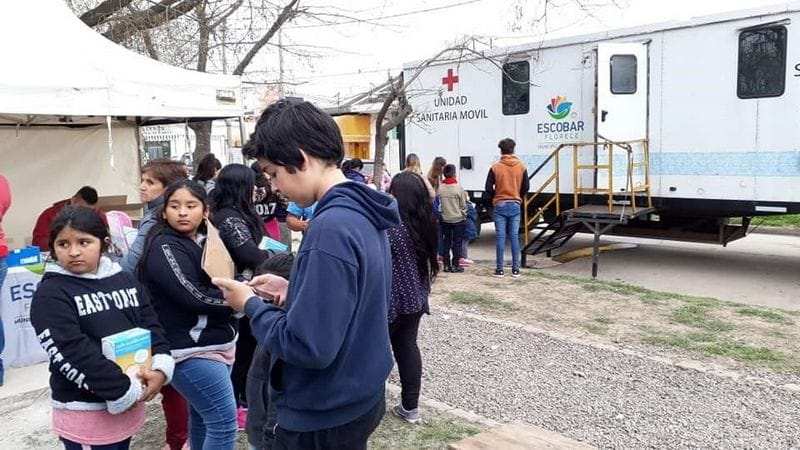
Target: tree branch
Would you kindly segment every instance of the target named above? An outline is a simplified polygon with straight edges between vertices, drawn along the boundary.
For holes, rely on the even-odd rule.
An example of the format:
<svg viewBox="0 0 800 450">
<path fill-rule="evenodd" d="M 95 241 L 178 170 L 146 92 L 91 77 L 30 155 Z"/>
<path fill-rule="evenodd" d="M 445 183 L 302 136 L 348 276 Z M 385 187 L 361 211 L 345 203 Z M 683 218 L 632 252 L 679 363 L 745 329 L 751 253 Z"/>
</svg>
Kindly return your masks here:
<svg viewBox="0 0 800 450">
<path fill-rule="evenodd" d="M 245 70 L 259 51 L 263 48 L 280 28 L 285 23 L 293 19 L 297 13 L 296 5 L 298 4 L 299 0 L 291 0 L 283 9 L 267 32 L 248 52 L 237 66 L 233 72 L 234 75 L 242 75 Z"/>
<path fill-rule="evenodd" d="M 121 18 L 118 24 L 111 27 L 103 36 L 119 44 L 139 31 L 156 28 L 192 11 L 202 0 L 162 0 L 161 2 L 146 10 L 132 14 Z"/>
<path fill-rule="evenodd" d="M 132 3 L 133 0 L 105 0 L 97 6 L 81 15 L 80 20 L 90 27 L 95 27 L 105 22 L 109 18 Z"/>
</svg>

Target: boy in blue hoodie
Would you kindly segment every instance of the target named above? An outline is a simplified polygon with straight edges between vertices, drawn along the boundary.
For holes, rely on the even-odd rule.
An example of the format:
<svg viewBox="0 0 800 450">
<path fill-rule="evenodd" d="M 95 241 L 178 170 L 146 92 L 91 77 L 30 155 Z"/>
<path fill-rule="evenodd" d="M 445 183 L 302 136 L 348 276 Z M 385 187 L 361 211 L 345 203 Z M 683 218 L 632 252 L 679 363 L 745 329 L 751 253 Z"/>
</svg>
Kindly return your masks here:
<svg viewBox="0 0 800 450">
<path fill-rule="evenodd" d="M 399 224 L 396 202 L 390 197 L 363 184 L 349 181 L 338 168 L 343 157 L 342 137 L 332 118 L 307 102 L 282 100 L 267 108 L 258 121 L 250 156 L 260 160 L 275 187 L 291 200 L 305 207 L 318 201 L 314 216 L 300 247 L 288 286 L 285 280 L 274 275 L 264 275 L 254 278 L 249 285 L 230 280 L 213 279 L 223 289 L 231 307 L 245 312 L 250 318 L 254 336 L 270 355 L 270 386 L 276 392 L 277 420 L 274 449 L 366 449 L 367 439 L 380 422 L 385 411 L 384 385 L 392 366 L 387 323 L 391 278 L 391 257 L 386 230 Z"/>
</svg>

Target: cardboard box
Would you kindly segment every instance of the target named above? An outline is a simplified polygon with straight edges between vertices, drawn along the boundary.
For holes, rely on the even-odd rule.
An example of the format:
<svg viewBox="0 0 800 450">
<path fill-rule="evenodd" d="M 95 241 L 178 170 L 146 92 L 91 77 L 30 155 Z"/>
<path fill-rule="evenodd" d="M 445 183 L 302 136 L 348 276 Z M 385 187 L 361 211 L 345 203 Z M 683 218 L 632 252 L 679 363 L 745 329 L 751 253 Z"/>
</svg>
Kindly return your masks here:
<svg viewBox="0 0 800 450">
<path fill-rule="evenodd" d="M 141 367 L 150 368 L 152 359 L 151 342 L 151 331 L 140 328 L 134 328 L 102 338 L 102 351 L 104 356 L 110 360 L 115 362 L 126 374 L 131 375 L 139 373 Z"/>
</svg>

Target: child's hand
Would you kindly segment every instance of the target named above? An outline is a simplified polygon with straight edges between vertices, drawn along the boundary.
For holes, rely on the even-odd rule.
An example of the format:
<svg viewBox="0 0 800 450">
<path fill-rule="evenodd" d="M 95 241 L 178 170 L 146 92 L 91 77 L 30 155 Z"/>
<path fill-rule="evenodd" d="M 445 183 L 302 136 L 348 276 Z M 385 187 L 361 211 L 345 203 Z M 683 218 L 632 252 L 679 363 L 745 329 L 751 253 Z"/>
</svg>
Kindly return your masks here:
<svg viewBox="0 0 800 450">
<path fill-rule="evenodd" d="M 287 296 L 288 286 L 288 280 L 273 274 L 264 274 L 253 278 L 248 284 L 260 295 L 266 298 L 271 299 L 274 304 L 282 307 Z"/>
<path fill-rule="evenodd" d="M 256 295 L 253 288 L 244 283 L 233 280 L 215 277 L 210 281 L 222 290 L 225 299 L 230 307 L 239 312 L 243 311 L 246 303 L 250 298 Z"/>
<path fill-rule="evenodd" d="M 139 375 L 144 385 L 144 387 L 141 401 L 146 402 L 151 401 L 164 385 L 166 381 L 166 376 L 161 371 L 142 368 L 142 370 Z"/>
</svg>

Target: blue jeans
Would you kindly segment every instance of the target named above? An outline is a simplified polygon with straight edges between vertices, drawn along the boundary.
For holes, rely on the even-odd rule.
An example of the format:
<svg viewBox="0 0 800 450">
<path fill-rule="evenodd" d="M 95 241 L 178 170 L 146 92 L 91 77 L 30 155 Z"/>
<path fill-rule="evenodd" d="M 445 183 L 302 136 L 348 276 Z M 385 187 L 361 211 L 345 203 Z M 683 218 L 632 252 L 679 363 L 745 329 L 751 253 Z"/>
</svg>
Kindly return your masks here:
<svg viewBox="0 0 800 450">
<path fill-rule="evenodd" d="M 513 202 L 502 202 L 494 207 L 494 220 L 496 232 L 496 268 L 502 271 L 504 264 L 504 257 L 505 245 L 507 237 L 511 239 L 512 261 L 512 269 L 519 269 L 520 265 L 520 255 L 519 230 L 521 215 L 521 207 L 519 203 Z"/>
<path fill-rule="evenodd" d="M 199 358 L 191 358 L 176 365 L 172 382 L 172 386 L 186 399 L 190 408 L 190 445 L 193 450 L 234 450 L 237 430 L 236 407 L 230 375 L 230 366 L 221 362 Z"/>
<path fill-rule="evenodd" d="M 6 258 L 0 258 L 0 289 L 2 289 L 7 273 L 7 269 Z M 2 353 L 4 349 L 5 343 L 3 323 L 0 317 L 0 353 Z M 2 385 L 4 381 L 4 368 L 3 364 L 2 357 L 0 357 L 0 385 Z"/>
</svg>

